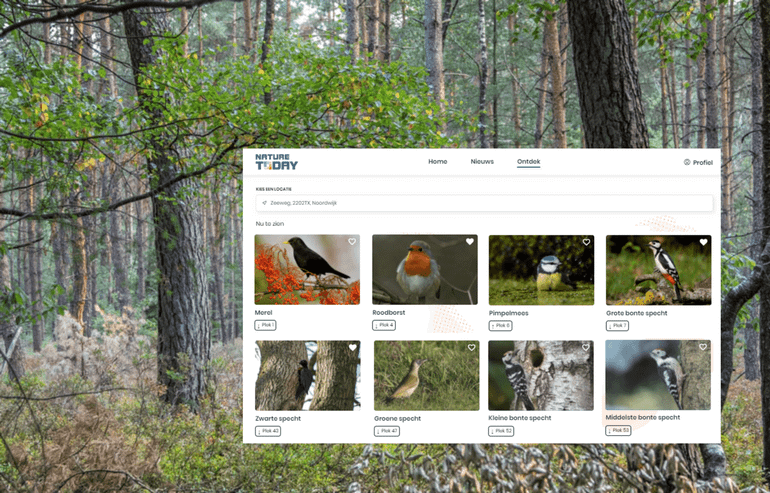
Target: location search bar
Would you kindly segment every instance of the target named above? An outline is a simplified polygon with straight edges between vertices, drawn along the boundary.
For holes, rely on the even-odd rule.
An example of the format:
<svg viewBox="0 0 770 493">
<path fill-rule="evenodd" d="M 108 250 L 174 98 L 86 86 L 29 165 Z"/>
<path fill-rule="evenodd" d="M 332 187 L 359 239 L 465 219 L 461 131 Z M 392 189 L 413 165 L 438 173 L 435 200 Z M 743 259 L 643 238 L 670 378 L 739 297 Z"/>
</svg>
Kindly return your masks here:
<svg viewBox="0 0 770 493">
<path fill-rule="evenodd" d="M 417 210 L 425 212 L 634 212 L 643 213 L 658 212 L 713 212 L 713 195 L 520 195 L 371 195 L 258 195 L 256 199 L 256 211 L 261 213 L 270 212 L 317 212 L 321 213 L 378 212 L 413 212 Z"/>
</svg>

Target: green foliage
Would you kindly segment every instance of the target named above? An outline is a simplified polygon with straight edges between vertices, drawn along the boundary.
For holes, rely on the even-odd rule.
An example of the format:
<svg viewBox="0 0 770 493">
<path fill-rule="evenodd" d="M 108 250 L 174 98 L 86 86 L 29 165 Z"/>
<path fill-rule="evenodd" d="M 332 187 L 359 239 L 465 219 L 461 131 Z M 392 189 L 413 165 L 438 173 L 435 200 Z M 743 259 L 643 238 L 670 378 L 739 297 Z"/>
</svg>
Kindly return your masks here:
<svg viewBox="0 0 770 493">
<path fill-rule="evenodd" d="M 375 377 L 375 409 L 382 410 L 479 410 L 479 352 L 478 341 L 375 341 L 374 373 Z M 388 404 L 384 403 L 385 398 L 389 396 L 408 372 L 413 359 L 429 359 L 420 368 L 419 373 L 420 383 L 416 391 L 408 398 L 395 400 Z M 473 346 L 473 350 L 469 349 L 469 344 Z"/>
<path fill-rule="evenodd" d="M 530 279 L 490 279 L 489 288 L 489 305 L 592 305 L 594 301 L 594 283 L 578 282 L 575 291 L 538 291 L 534 278 Z"/>
<path fill-rule="evenodd" d="M 490 236 L 489 256 L 490 279 L 507 279 L 514 278 L 522 280 L 529 279 L 534 280 L 538 264 L 543 257 L 550 255 L 558 256 L 564 270 L 570 273 L 570 277 L 592 282 L 594 274 L 594 249 L 592 236 L 563 236 L 530 235 L 526 236 Z M 592 241 L 587 246 L 583 242 L 587 237 Z"/>
</svg>

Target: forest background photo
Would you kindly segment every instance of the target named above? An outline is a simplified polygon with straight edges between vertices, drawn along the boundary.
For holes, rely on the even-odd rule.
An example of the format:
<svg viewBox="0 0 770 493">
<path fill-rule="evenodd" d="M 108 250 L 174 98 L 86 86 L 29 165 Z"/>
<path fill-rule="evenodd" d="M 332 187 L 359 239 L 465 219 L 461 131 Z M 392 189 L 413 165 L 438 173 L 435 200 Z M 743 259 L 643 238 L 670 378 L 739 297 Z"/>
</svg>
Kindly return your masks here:
<svg viewBox="0 0 770 493">
<path fill-rule="evenodd" d="M 0 4 L 0 361 L 0 490 L 9 491 L 591 491 L 758 490 L 770 480 L 770 285 L 768 278 L 770 215 L 770 3 L 759 0 L 443 0 L 241 0 L 6 0 Z M 693 445 L 313 445 L 247 446 L 241 445 L 241 203 L 241 149 L 248 147 L 509 147 L 703 147 L 722 149 L 722 443 Z"/>
</svg>

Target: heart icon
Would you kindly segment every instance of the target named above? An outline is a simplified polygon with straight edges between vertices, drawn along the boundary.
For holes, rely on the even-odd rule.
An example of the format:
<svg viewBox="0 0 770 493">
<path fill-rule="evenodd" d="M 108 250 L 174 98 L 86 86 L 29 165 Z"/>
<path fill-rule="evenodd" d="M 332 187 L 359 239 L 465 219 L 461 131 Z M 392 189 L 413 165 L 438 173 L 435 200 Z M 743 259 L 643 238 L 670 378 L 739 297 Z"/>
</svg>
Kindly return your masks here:
<svg viewBox="0 0 770 493">
<path fill-rule="evenodd" d="M 585 350 L 583 351 L 588 351 L 590 348 L 590 343 L 584 343 L 582 346 L 582 348 Z"/>
<path fill-rule="evenodd" d="M 349 344 L 349 347 L 351 351 L 353 351 L 357 348 L 357 344 Z"/>
<path fill-rule="evenodd" d="M 701 239 L 700 240 L 700 244 L 704 246 L 708 243 L 708 239 L 707 238 L 703 238 Z"/>
<path fill-rule="evenodd" d="M 475 344 L 468 344 L 468 346 L 467 346 L 470 351 L 474 351 L 476 346 Z"/>
<path fill-rule="evenodd" d="M 701 343 L 700 342 L 699 347 L 701 350 L 706 350 L 706 349 L 708 346 L 708 344 L 706 343 Z"/>
<path fill-rule="evenodd" d="M 266 205 L 267 201 L 263 201 L 263 205 Z"/>
<path fill-rule="evenodd" d="M 584 238 L 582 241 L 585 246 L 587 246 L 591 243 L 591 239 L 589 238 Z"/>
<path fill-rule="evenodd" d="M 353 237 L 352 237 L 348 239 L 348 241 L 351 246 L 355 244 L 357 240 Z"/>
<path fill-rule="evenodd" d="M 474 242 L 474 238 L 466 238 L 466 241 L 468 245 L 472 245 Z"/>
</svg>

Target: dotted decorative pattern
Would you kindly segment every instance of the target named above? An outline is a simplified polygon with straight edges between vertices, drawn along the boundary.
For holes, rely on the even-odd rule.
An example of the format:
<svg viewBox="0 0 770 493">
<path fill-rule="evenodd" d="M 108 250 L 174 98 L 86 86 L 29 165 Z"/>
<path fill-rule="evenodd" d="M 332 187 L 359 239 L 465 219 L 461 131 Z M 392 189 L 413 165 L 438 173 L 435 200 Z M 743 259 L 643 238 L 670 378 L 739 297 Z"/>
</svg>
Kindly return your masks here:
<svg viewBox="0 0 770 493">
<path fill-rule="evenodd" d="M 667 215 L 657 216 L 642 221 L 636 224 L 636 226 L 648 228 L 657 232 L 667 232 L 672 233 L 676 232 L 683 233 L 696 233 L 695 229 L 692 226 L 678 225 L 675 218 Z"/>
<path fill-rule="evenodd" d="M 428 333 L 469 333 L 473 332 L 471 325 L 463 316 L 461 316 L 455 306 L 436 306 L 431 308 L 428 329 Z"/>
</svg>

